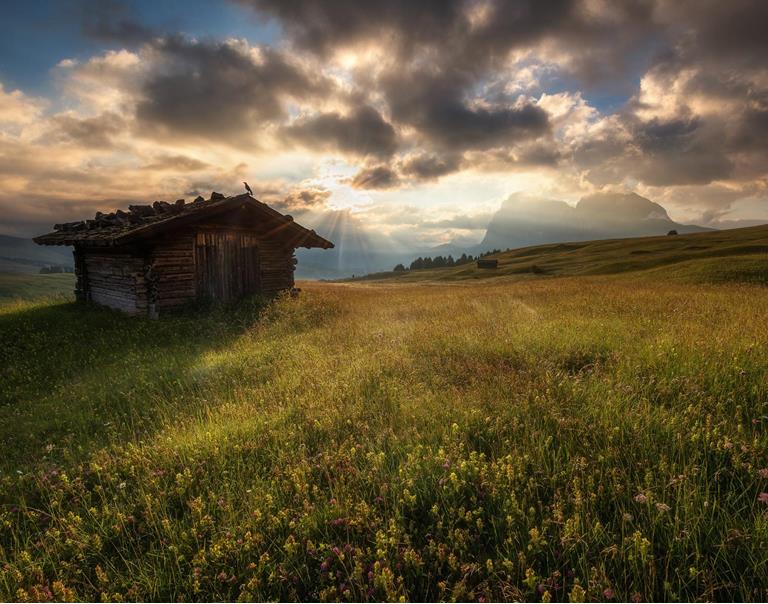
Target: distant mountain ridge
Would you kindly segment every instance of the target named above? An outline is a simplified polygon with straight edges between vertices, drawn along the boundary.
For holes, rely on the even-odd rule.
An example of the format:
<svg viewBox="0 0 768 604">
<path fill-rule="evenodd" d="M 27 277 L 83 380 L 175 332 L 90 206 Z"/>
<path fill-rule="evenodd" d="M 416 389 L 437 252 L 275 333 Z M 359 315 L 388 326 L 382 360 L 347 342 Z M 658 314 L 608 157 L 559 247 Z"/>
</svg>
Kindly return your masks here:
<svg viewBox="0 0 768 604">
<path fill-rule="evenodd" d="M 562 201 L 515 194 L 506 199 L 490 222 L 479 249 L 516 248 L 542 244 L 614 238 L 639 237 L 665 234 L 671 230 L 675 230 L 682 234 L 714 230 L 699 226 L 681 224 L 673 221 L 661 205 L 634 193 L 624 194 L 602 193 L 584 197 L 574 207 Z"/>
<path fill-rule="evenodd" d="M 73 266 L 73 260 L 72 249 L 68 247 L 45 247 L 37 245 L 30 239 L 23 238 L 6 235 L 0 235 L 0 272 L 19 273 L 39 273 L 41 268 L 46 266 L 57 265 L 68 267 Z"/>
</svg>

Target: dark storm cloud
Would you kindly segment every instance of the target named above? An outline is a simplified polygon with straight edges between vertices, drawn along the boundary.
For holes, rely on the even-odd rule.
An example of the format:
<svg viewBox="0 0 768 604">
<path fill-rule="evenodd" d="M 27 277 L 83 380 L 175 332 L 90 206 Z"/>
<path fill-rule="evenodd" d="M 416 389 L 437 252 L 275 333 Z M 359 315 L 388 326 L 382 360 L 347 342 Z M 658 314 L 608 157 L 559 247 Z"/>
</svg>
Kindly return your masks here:
<svg viewBox="0 0 768 604">
<path fill-rule="evenodd" d="M 414 177 L 420 180 L 428 180 L 435 179 L 443 175 L 457 171 L 461 164 L 461 157 L 458 155 L 451 155 L 449 154 L 440 156 L 433 154 L 422 153 L 406 157 L 401 163 L 400 169 L 404 175 Z"/>
<path fill-rule="evenodd" d="M 279 19 L 289 35 L 302 47 L 318 54 L 324 54 L 340 46 L 352 45 L 378 36 L 385 36 L 399 45 L 409 46 L 415 41 L 431 41 L 447 36 L 461 34 L 464 27 L 462 16 L 463 2 L 455 0 L 429 0 L 417 2 L 402 0 L 362 2 L 355 0 L 339 0 L 327 2 L 314 2 L 310 0 L 237 0 L 240 4 L 254 8 L 257 12 Z"/>
<path fill-rule="evenodd" d="M 250 6 L 260 15 L 277 18 L 297 48 L 321 58 L 330 56 L 336 49 L 371 43 L 385 47 L 392 58 L 391 64 L 381 66 L 381 73 L 371 80 L 364 73 L 365 87 L 381 92 L 394 122 L 415 129 L 422 147 L 443 154 L 474 150 L 510 148 L 518 142 L 537 138 L 547 133 L 550 126 L 546 112 L 530 102 L 482 98 L 481 86 L 500 77 L 510 51 L 532 47 L 546 41 L 571 41 L 603 68 L 608 63 L 621 63 L 625 53 L 623 48 L 647 29 L 652 12 L 650 3 L 642 0 L 628 1 L 611 7 L 612 18 L 608 20 L 592 16 L 580 0 L 452 0 L 417 2 L 406 0 L 359 2 L 351 0 L 317 3 L 310 0 L 239 0 L 240 4 Z M 426 168 L 424 176 L 432 179 L 436 174 Z M 419 176 L 418 166 L 411 175 Z"/>
<path fill-rule="evenodd" d="M 223 42 L 199 42 L 175 35 L 152 42 L 153 64 L 152 69 L 142 88 L 142 99 L 137 103 L 136 114 L 146 133 L 162 136 L 191 136 L 236 143 L 257 141 L 260 127 L 286 117 L 283 101 L 285 97 L 310 98 L 329 91 L 329 83 L 322 77 L 310 74 L 276 50 L 262 47 L 256 59 L 244 48 L 236 44 Z"/>
<path fill-rule="evenodd" d="M 276 207 L 282 211 L 289 210 L 296 211 L 323 208 L 331 196 L 331 192 L 323 187 L 309 187 L 291 190 L 283 199 L 271 202 Z"/>
<path fill-rule="evenodd" d="M 45 138 L 92 148 L 107 148 L 113 146 L 113 139 L 125 130 L 126 124 L 125 119 L 115 113 L 107 112 L 98 116 L 87 118 L 81 118 L 71 115 L 59 115 L 52 118 L 53 131 L 46 134 Z"/>
<path fill-rule="evenodd" d="M 399 183 L 399 176 L 391 167 L 384 165 L 380 165 L 362 169 L 349 181 L 352 187 L 359 189 L 386 189 L 396 187 Z"/>
<path fill-rule="evenodd" d="M 640 150 L 645 161 L 638 165 L 637 176 L 650 185 L 662 186 L 694 184 L 704 184 L 730 176 L 733 170 L 733 164 L 723 151 L 722 140 L 718 141 L 715 136 L 719 128 L 711 129 L 700 118 L 690 118 L 663 120 L 655 119 L 634 124 L 634 140 Z"/>
<path fill-rule="evenodd" d="M 397 150 L 397 135 L 392 125 L 386 121 L 376 109 L 365 105 L 357 108 L 348 115 L 341 115 L 337 113 L 325 113 L 303 119 L 289 126 L 284 127 L 281 131 L 288 139 L 316 149 L 327 149 L 332 148 L 361 156 L 371 155 L 381 157 L 391 156 Z"/>
<path fill-rule="evenodd" d="M 130 46 L 147 42 L 159 34 L 151 28 L 140 21 L 129 3 L 118 0 L 81 0 L 73 5 L 77 12 L 85 35 L 95 40 L 109 43 L 114 42 Z"/>
<path fill-rule="evenodd" d="M 705 60 L 733 66 L 764 66 L 765 57 L 768 52 L 768 37 L 765 32 L 768 21 L 768 3 L 761 0 L 734 0 L 727 2 L 716 0 L 667 0 L 659 2 L 659 16 L 665 26 L 679 42 L 678 51 L 692 61 Z"/>
<path fill-rule="evenodd" d="M 665 120 L 658 119 L 642 120 L 630 114 L 621 117 L 616 130 L 604 138 L 586 140 L 574 151 L 574 160 L 577 166 L 585 170 L 587 179 L 598 185 L 619 183 L 629 176 L 651 186 L 671 186 L 705 184 L 730 177 L 734 171 L 734 163 L 729 156 L 729 146 L 725 125 L 717 120 L 705 120 L 690 116 Z"/>
<path fill-rule="evenodd" d="M 479 149 L 508 146 L 517 141 L 538 136 L 547 132 L 549 128 L 547 113 L 531 103 L 508 107 L 470 107 L 462 100 L 463 88 L 447 78 L 433 79 L 419 72 L 405 82 L 399 74 L 389 76 L 384 83 L 393 116 L 396 120 L 410 125 L 417 129 L 432 146 L 448 150 Z"/>
</svg>

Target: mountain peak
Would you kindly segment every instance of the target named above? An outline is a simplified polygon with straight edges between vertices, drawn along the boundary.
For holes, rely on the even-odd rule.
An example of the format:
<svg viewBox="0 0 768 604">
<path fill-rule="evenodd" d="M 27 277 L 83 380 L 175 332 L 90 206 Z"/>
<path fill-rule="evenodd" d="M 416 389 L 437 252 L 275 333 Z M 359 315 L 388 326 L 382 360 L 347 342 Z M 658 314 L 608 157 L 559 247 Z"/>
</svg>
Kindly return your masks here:
<svg viewBox="0 0 768 604">
<path fill-rule="evenodd" d="M 596 193 L 582 198 L 575 207 L 579 212 L 598 213 L 610 215 L 615 219 L 626 220 L 671 220 L 663 206 L 635 193 Z"/>
<path fill-rule="evenodd" d="M 504 201 L 489 225 L 481 248 L 515 248 L 541 244 L 599 239 L 662 235 L 673 229 L 681 233 L 704 231 L 708 229 L 696 226 L 678 224 L 671 219 L 663 206 L 635 193 L 596 193 L 582 198 L 574 207 L 562 201 L 516 194 Z"/>
</svg>

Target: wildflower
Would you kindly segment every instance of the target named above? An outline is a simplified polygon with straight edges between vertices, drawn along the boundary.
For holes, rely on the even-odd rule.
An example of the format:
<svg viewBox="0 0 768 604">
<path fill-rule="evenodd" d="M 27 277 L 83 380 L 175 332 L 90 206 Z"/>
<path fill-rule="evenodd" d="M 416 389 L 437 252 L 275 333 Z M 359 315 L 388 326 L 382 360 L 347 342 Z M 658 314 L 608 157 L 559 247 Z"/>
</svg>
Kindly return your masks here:
<svg viewBox="0 0 768 604">
<path fill-rule="evenodd" d="M 450 462 L 447 458 L 442 465 L 442 467 L 445 469 L 449 469 L 451 466 Z"/>
<path fill-rule="evenodd" d="M 639 494 L 635 495 L 634 500 L 638 503 L 639 503 L 643 504 L 647 502 L 647 497 L 646 495 L 642 493 L 637 493 Z"/>
<path fill-rule="evenodd" d="M 585 600 L 586 593 L 583 587 L 576 583 L 573 587 L 569 595 L 569 602 L 584 602 Z"/>
<path fill-rule="evenodd" d="M 659 502 L 655 504 L 655 507 L 661 512 L 666 512 L 670 510 L 670 506 L 664 503 Z"/>
<path fill-rule="evenodd" d="M 758 470 L 758 474 L 760 478 L 767 479 L 768 479 L 768 468 L 763 468 Z"/>
<path fill-rule="evenodd" d="M 610 588 L 606 588 L 603 592 L 603 596 L 607 599 L 613 599 L 615 595 L 615 594 L 614 590 Z"/>
<path fill-rule="evenodd" d="M 761 492 L 758 496 L 757 498 L 759 502 L 763 503 L 768 504 L 768 492 Z"/>
</svg>

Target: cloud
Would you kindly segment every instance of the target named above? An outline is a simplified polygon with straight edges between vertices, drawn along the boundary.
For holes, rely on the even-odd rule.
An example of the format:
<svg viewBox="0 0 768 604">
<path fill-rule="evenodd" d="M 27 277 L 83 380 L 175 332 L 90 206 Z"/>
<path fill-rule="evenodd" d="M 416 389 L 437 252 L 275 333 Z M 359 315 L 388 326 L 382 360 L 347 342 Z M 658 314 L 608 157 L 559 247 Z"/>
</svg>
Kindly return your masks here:
<svg viewBox="0 0 768 604">
<path fill-rule="evenodd" d="M 303 100 L 330 93 L 330 82 L 321 76 L 314 75 L 278 51 L 267 48 L 256 48 L 239 41 L 202 42 L 179 36 L 170 36 L 154 42 L 143 51 L 151 65 L 141 85 L 140 98 L 136 106 L 136 117 L 144 135 L 162 138 L 189 137 L 234 144 L 257 144 L 265 127 L 287 117 L 284 101 L 290 98 Z"/>
<path fill-rule="evenodd" d="M 44 215 L 45 200 L 29 193 L 40 187 L 53 192 L 49 212 L 61 212 L 67 199 L 78 209 L 101 201 L 173 197 L 183 192 L 239 189 L 244 178 L 266 199 L 285 208 L 318 209 L 342 197 L 403 203 L 422 197 L 430 208 L 436 192 L 457 183 L 489 193 L 454 211 L 455 219 L 474 215 L 472 203 L 489 204 L 518 183 L 572 199 L 600 190 L 636 190 L 690 215 L 715 222 L 721 219 L 701 212 L 728 207 L 749 194 L 763 200 L 768 173 L 768 42 L 762 31 L 768 5 L 754 1 L 674 0 L 476 0 L 337 2 L 316 3 L 309 0 L 238 0 L 260 18 L 277 20 L 282 38 L 272 47 L 235 39 L 198 38 L 156 30 L 141 21 L 130 5 L 113 0 L 108 3 L 82 2 L 74 17 L 89 37 L 107 48 L 95 56 L 54 57 L 53 82 L 63 98 L 49 101 L 0 86 L 0 186 L 8 198 L 29 199 L 30 207 L 18 210 L 30 220 Z M 412 228 L 462 228 L 440 217 L 414 224 Z M 505 183 L 485 190 L 489 180 Z"/>
<path fill-rule="evenodd" d="M 386 189 L 396 187 L 399 183 L 399 178 L 397 174 L 393 169 L 386 165 L 379 165 L 362 169 L 348 181 L 354 189 Z"/>
<path fill-rule="evenodd" d="M 427 153 L 418 153 L 407 156 L 403 159 L 400 165 L 400 169 L 404 175 L 414 177 L 420 180 L 432 180 L 444 175 L 457 171 L 461 163 L 461 156 L 456 154 L 439 155 Z"/>
<path fill-rule="evenodd" d="M 0 126 L 8 127 L 15 126 L 23 126 L 33 122 L 39 117 L 47 103 L 42 99 L 31 98 L 26 95 L 20 90 L 13 90 L 7 93 L 0 82 Z"/>
<path fill-rule="evenodd" d="M 547 132 L 549 127 L 547 113 L 531 103 L 523 102 L 510 106 L 492 107 L 471 107 L 461 100 L 462 90 L 456 88 L 453 83 L 432 80 L 420 74 L 407 81 L 402 81 L 399 76 L 388 81 L 385 86 L 394 118 L 416 128 L 429 144 L 437 148 L 453 151 L 473 149 L 484 149 L 509 146 L 521 140 L 534 138 Z"/>
<path fill-rule="evenodd" d="M 126 122 L 124 118 L 112 112 L 106 112 L 94 117 L 82 118 L 70 113 L 56 115 L 51 120 L 52 131 L 46 133 L 46 138 L 52 137 L 64 142 L 84 146 L 90 148 L 108 148 L 114 144 L 114 138 L 123 133 L 126 127 Z"/>
<path fill-rule="evenodd" d="M 444 219 L 432 221 L 425 221 L 420 224 L 426 228 L 445 228 L 465 230 L 485 230 L 493 217 L 493 213 L 487 212 L 481 212 L 476 214 L 470 215 L 465 214 L 457 215 Z"/>
<path fill-rule="evenodd" d="M 150 27 L 140 22 L 130 4 L 119 0 L 80 0 L 73 5 L 74 10 L 78 12 L 84 34 L 92 39 L 104 42 L 114 42 L 129 45 L 134 45 L 146 42 L 157 36 L 157 32 Z"/>
<path fill-rule="evenodd" d="M 143 166 L 143 170 L 150 170 L 154 171 L 159 170 L 181 172 L 191 172 L 203 170 L 210 167 L 209 163 L 201 161 L 197 159 L 183 155 L 158 155 L 151 162 Z"/>
<path fill-rule="evenodd" d="M 311 148 L 323 150 L 335 149 L 344 152 L 364 157 L 370 155 L 380 157 L 389 157 L 397 150 L 397 135 L 392 125 L 385 120 L 377 110 L 366 105 L 356 108 L 346 116 L 335 112 L 320 114 L 300 119 L 281 129 L 280 133 L 289 139 Z"/>
<path fill-rule="evenodd" d="M 282 211 L 287 210 L 301 210 L 316 209 L 324 207 L 331 196 L 331 192 L 323 187 L 308 187 L 291 190 L 285 198 L 273 204 Z"/>
</svg>

